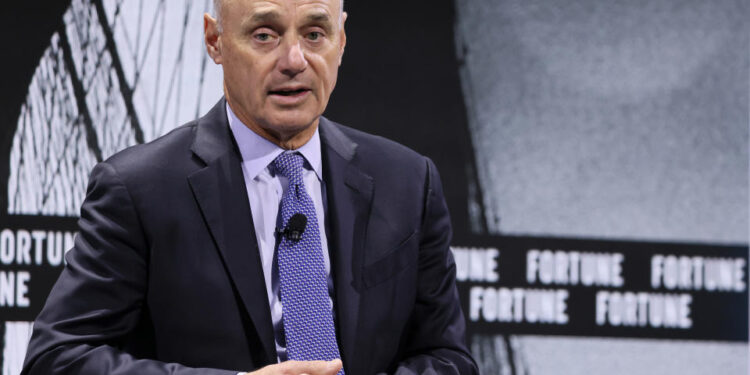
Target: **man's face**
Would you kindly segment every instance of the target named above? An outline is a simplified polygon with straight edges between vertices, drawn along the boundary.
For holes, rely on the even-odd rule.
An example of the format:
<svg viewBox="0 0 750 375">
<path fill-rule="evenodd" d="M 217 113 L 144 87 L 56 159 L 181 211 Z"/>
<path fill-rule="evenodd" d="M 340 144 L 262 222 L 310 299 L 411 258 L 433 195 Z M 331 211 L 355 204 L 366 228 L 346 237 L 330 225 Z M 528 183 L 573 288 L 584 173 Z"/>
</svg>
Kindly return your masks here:
<svg viewBox="0 0 750 375">
<path fill-rule="evenodd" d="M 277 139 L 283 140 L 317 124 L 319 116 L 323 113 L 336 82 L 338 70 L 346 41 L 343 25 L 346 15 L 341 13 L 340 0 L 225 0 L 221 13 L 222 33 L 217 32 L 217 23 L 209 16 L 205 17 L 206 40 L 209 53 L 215 62 L 223 66 L 225 93 L 232 109 L 244 123 L 254 130 L 267 133 Z"/>
</svg>

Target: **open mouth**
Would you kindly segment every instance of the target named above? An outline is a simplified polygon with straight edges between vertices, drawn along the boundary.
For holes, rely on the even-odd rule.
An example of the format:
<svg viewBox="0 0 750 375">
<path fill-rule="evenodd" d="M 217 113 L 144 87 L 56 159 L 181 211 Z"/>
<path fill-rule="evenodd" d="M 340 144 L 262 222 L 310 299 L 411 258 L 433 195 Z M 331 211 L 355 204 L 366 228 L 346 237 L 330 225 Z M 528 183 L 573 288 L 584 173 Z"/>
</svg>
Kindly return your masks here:
<svg viewBox="0 0 750 375">
<path fill-rule="evenodd" d="M 301 94 L 308 91 L 310 90 L 308 89 L 301 88 L 303 89 L 291 90 L 283 90 L 269 91 L 269 94 L 272 95 L 289 96 L 293 96 Z"/>
</svg>

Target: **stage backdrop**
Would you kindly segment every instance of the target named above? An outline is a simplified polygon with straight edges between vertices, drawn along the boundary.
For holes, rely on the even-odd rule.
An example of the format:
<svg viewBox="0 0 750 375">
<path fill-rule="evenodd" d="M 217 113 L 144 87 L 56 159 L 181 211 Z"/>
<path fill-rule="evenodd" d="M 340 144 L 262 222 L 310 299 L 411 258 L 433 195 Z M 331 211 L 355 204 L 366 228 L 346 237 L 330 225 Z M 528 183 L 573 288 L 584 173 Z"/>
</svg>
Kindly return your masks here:
<svg viewBox="0 0 750 375">
<path fill-rule="evenodd" d="M 534 1 L 514 0 L 466 0 L 421 2 L 385 1 L 346 1 L 348 43 L 337 87 L 326 115 L 344 124 L 399 141 L 431 157 L 440 169 L 455 228 L 453 246 L 461 295 L 469 329 L 469 344 L 484 374 L 746 374 L 748 370 L 748 127 L 750 71 L 750 10 L 743 0 Z M 205 54 L 202 39 L 202 13 L 211 10 L 211 0 L 58 0 L 8 4 L 0 22 L 9 58 L 3 59 L 0 141 L 0 329 L 3 375 L 19 373 L 32 323 L 62 267 L 77 230 L 76 221 L 91 167 L 123 148 L 151 140 L 207 111 L 221 96 L 221 71 Z"/>
</svg>

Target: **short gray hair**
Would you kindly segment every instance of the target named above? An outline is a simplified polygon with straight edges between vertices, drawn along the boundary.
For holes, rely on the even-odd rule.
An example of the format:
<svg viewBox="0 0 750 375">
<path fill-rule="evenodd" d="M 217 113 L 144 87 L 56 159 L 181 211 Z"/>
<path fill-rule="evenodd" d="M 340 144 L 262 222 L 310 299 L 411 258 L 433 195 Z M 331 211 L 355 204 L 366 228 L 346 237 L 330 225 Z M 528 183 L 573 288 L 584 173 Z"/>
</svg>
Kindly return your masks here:
<svg viewBox="0 0 750 375">
<path fill-rule="evenodd" d="M 214 16 L 217 21 L 217 27 L 220 34 L 223 30 L 222 26 L 221 19 L 221 9 L 223 1 L 224 0 L 213 0 L 213 12 Z M 343 13 L 344 9 L 344 0 L 340 0 L 340 20 Z"/>
</svg>

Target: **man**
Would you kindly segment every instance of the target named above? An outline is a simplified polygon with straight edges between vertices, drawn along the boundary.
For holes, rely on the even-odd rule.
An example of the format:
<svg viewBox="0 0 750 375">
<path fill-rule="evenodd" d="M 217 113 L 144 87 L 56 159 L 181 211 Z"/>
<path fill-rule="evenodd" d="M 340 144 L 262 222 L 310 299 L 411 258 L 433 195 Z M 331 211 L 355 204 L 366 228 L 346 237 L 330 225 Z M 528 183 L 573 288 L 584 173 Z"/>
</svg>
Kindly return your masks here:
<svg viewBox="0 0 750 375">
<path fill-rule="evenodd" d="M 228 374 L 257 370 L 252 374 L 335 374 L 342 370 L 348 374 L 476 374 L 476 367 L 463 342 L 465 329 L 455 287 L 455 269 L 449 249 L 450 224 L 438 176 L 432 162 L 400 145 L 338 125 L 321 117 L 334 87 L 346 40 L 343 26 L 347 16 L 338 0 L 226 0 L 217 2 L 218 20 L 205 15 L 205 39 L 209 55 L 224 68 L 224 98 L 206 115 L 149 144 L 133 147 L 96 166 L 81 213 L 80 233 L 67 257 L 67 265 L 35 324 L 23 374 Z"/>
</svg>

